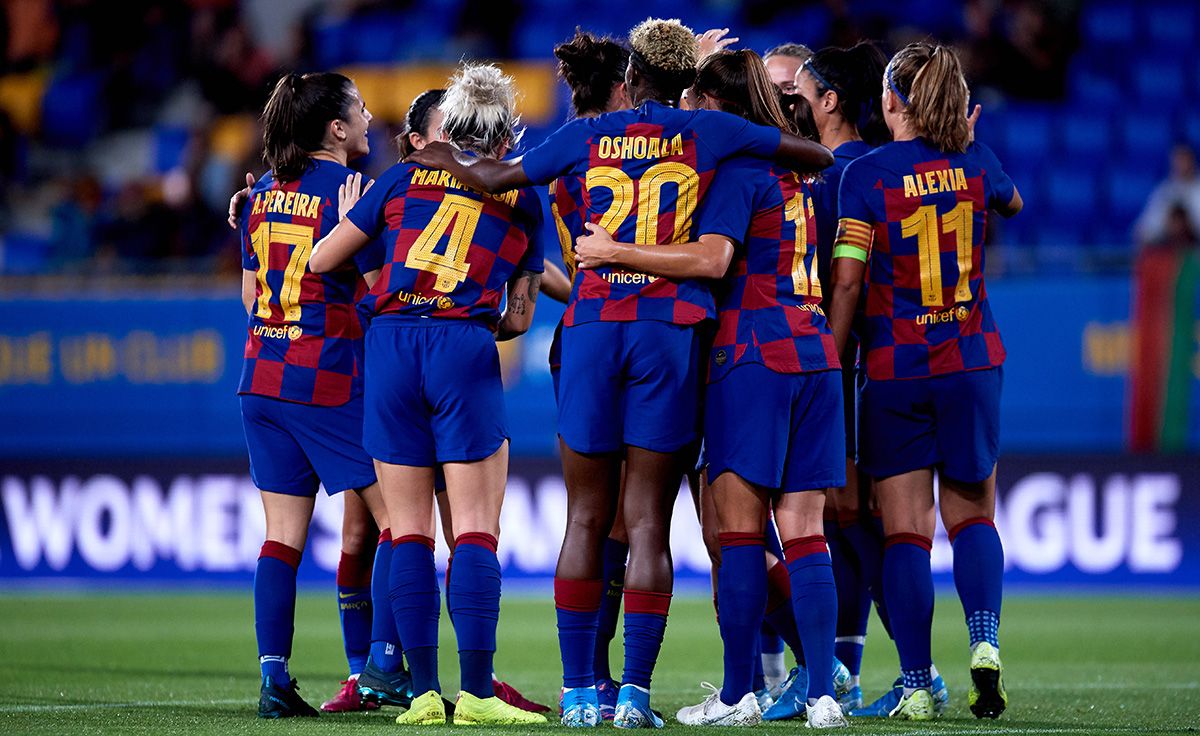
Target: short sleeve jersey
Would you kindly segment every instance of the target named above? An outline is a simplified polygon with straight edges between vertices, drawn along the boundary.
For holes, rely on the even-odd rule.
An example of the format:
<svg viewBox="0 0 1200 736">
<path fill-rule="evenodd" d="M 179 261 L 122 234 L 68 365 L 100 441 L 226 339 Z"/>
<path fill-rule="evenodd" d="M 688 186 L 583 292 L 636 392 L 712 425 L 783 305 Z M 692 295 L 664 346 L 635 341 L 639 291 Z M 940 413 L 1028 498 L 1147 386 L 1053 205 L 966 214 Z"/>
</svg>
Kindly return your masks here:
<svg viewBox="0 0 1200 736">
<path fill-rule="evenodd" d="M 719 161 L 740 154 L 770 158 L 779 148 L 780 132 L 722 112 L 684 111 L 649 101 L 637 108 L 569 122 L 522 158 L 524 171 L 534 184 L 547 184 L 556 179 L 554 198 L 561 240 L 572 243 L 584 233 L 583 222 L 593 222 L 608 231 L 618 241 L 645 245 L 681 243 L 695 239 L 694 216 L 709 187 Z M 679 281 L 608 267 L 580 271 L 575 276 L 564 320 L 566 326 L 595 321 L 659 320 L 684 326 L 715 318 L 715 302 L 707 284 L 699 280 Z M 564 260 L 573 268 L 574 256 Z"/>
<path fill-rule="evenodd" d="M 374 245 L 364 250 L 365 256 L 356 260 L 357 269 L 348 267 L 324 274 L 313 274 L 307 269 L 314 245 L 338 223 L 338 188 L 353 171 L 334 162 L 314 160 L 305 174 L 295 181 L 279 182 L 268 172 L 253 186 L 241 218 L 242 266 L 257 274 L 256 299 L 251 309 L 243 369 L 238 392 L 321 406 L 340 406 L 361 393 L 363 320 L 356 310 L 356 302 L 367 290 L 360 273 L 374 269 L 370 262 Z"/>
<path fill-rule="evenodd" d="M 816 230 L 811 186 L 795 174 L 762 159 L 736 158 L 721 165 L 698 218 L 698 233 L 723 235 L 737 243 L 731 276 L 717 289 L 718 327 L 709 358 L 709 382 L 718 381 L 736 365 L 757 362 L 778 373 L 798 373 L 836 369 L 840 365 L 831 332 L 821 307 L 821 287 L 816 271 Z"/>
<path fill-rule="evenodd" d="M 1010 201 L 1016 188 L 989 148 L 973 142 L 965 153 L 945 153 L 920 139 L 887 144 L 848 164 L 840 183 L 838 247 L 848 246 L 868 252 L 865 328 L 861 338 L 868 378 L 876 380 L 917 378 L 1001 366 L 1006 353 L 988 303 L 984 277 L 984 238 L 988 210 Z"/>
<path fill-rule="evenodd" d="M 370 313 L 475 320 L 493 326 L 500 321 L 500 301 L 507 283 L 514 274 L 525 271 L 541 273 L 543 269 L 543 211 L 540 193 L 530 188 L 490 196 L 466 188 L 448 173 L 405 162 L 388 168 L 346 216 L 364 233 L 381 239 L 385 253 L 380 276 L 363 301 Z"/>
<path fill-rule="evenodd" d="M 818 250 L 818 272 L 821 283 L 832 285 L 832 254 L 838 223 L 838 193 L 842 174 L 849 163 L 872 150 L 872 146 L 861 140 L 845 142 L 833 150 L 834 164 L 822 171 L 812 184 L 813 201 L 816 223 Z"/>
</svg>

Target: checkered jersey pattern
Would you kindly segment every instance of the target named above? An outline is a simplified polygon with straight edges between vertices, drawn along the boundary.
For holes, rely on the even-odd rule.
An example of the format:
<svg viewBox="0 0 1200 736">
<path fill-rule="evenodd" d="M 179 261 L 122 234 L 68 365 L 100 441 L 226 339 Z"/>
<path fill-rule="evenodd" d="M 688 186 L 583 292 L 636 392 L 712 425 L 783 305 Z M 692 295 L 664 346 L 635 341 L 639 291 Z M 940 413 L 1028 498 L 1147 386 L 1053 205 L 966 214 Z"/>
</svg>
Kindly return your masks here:
<svg viewBox="0 0 1200 736">
<path fill-rule="evenodd" d="M 347 218 L 368 235 L 382 238 L 386 258 L 379 278 L 362 302 L 371 313 L 476 320 L 494 327 L 500 320 L 500 302 L 508 279 L 522 271 L 543 272 L 542 195 L 531 188 L 490 196 L 465 188 L 448 173 L 402 162 L 388 169 L 349 212 Z"/>
<path fill-rule="evenodd" d="M 584 233 L 583 222 L 594 222 L 609 231 L 616 240 L 627 243 L 668 244 L 694 240 L 694 215 L 721 160 L 740 154 L 770 157 L 779 149 L 779 130 L 754 125 L 739 117 L 717 112 L 677 110 L 652 101 L 637 108 L 569 122 L 522 158 L 525 174 L 537 185 L 556 180 L 555 200 L 561 224 L 560 239 L 572 243 Z M 564 321 L 567 326 L 595 321 L 657 320 L 688 326 L 715 317 L 715 305 L 709 286 L 700 280 L 679 281 L 607 267 L 576 272 Z M 573 254 L 566 264 L 574 266 Z"/>
<path fill-rule="evenodd" d="M 756 362 L 779 373 L 802 373 L 840 368 L 834 341 L 820 304 L 822 291 L 816 268 L 817 232 L 810 184 L 797 176 L 764 160 L 740 158 L 722 164 L 699 216 L 698 233 L 723 235 L 738 243 L 731 275 L 718 289 L 718 328 L 710 354 L 709 383 L 722 379 L 734 366 Z"/>
<path fill-rule="evenodd" d="M 363 324 L 355 303 L 367 290 L 359 269 L 349 267 L 325 274 L 312 274 L 307 265 L 314 245 L 337 224 L 337 189 L 353 171 L 333 162 L 314 160 L 308 171 L 300 179 L 281 184 L 268 172 L 253 186 L 241 218 L 242 266 L 256 274 L 256 299 L 251 309 L 239 394 L 251 394 L 316 406 L 339 406 L 361 393 Z"/>
<path fill-rule="evenodd" d="M 862 345 L 868 378 L 879 380 L 918 378 L 1000 366 L 1006 353 L 986 297 L 984 238 L 988 209 L 1010 201 L 1015 188 L 991 150 L 974 142 L 964 154 L 940 152 L 921 139 L 886 144 L 850 163 L 843 173 L 839 196 L 840 219 L 835 258 L 849 248 L 868 253 L 866 314 Z"/>
</svg>

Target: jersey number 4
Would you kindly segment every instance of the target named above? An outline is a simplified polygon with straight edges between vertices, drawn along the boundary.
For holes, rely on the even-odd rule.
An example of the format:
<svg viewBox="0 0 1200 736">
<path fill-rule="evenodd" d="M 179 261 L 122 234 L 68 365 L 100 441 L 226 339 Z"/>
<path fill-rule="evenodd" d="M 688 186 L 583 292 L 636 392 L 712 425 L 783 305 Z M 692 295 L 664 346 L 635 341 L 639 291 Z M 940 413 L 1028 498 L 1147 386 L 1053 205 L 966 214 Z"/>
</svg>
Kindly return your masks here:
<svg viewBox="0 0 1200 736">
<path fill-rule="evenodd" d="M 271 315 L 271 302 L 273 293 L 267 279 L 272 244 L 291 248 L 279 296 L 279 300 L 285 322 L 298 322 L 301 317 L 301 282 L 312 254 L 314 237 L 313 227 L 288 223 L 261 222 L 251 234 L 251 242 L 258 261 L 256 273 L 259 289 L 256 314 L 260 319 L 269 319 Z"/>
<path fill-rule="evenodd" d="M 466 260 L 483 208 L 483 202 L 458 195 L 446 194 L 434 215 L 410 248 L 404 266 L 433 274 L 436 278 L 434 290 L 444 293 L 451 292 L 468 277 L 470 263 Z M 444 253 L 437 253 L 435 249 L 444 236 L 448 236 Z"/>
<path fill-rule="evenodd" d="M 944 306 L 940 239 L 940 234 L 955 234 L 958 277 L 954 297 L 956 303 L 971 301 L 970 281 L 973 265 L 973 203 L 966 201 L 959 203 L 948 213 L 939 218 L 936 206 L 930 205 L 920 206 L 915 213 L 901 220 L 902 236 L 907 237 L 916 236 L 918 245 L 918 259 L 920 271 L 922 306 Z"/>
</svg>

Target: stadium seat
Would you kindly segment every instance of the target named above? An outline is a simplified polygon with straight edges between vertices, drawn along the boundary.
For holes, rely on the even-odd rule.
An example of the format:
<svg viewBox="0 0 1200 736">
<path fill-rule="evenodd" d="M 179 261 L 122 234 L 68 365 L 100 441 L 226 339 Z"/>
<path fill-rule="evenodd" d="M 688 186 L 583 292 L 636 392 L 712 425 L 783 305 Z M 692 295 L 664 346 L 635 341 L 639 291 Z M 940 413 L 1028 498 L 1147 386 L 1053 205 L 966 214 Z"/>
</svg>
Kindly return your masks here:
<svg viewBox="0 0 1200 736">
<path fill-rule="evenodd" d="M 1054 168 L 1046 176 L 1046 192 L 1050 206 L 1056 210 L 1076 212 L 1085 211 L 1091 207 L 1097 198 L 1097 170 L 1081 161 L 1069 163 L 1065 161 L 1056 161 Z"/>
<path fill-rule="evenodd" d="M 1083 59 L 1078 59 L 1072 62 L 1069 72 L 1068 92 L 1072 97 L 1085 105 L 1093 106 L 1118 104 L 1122 98 L 1122 92 L 1115 78 L 1094 67 Z"/>
<path fill-rule="evenodd" d="M 1004 146 L 1012 158 L 1038 158 L 1050 151 L 1053 144 L 1052 125 L 1051 115 L 1045 106 L 1026 105 L 1018 106 L 1013 105 L 1006 113 L 1006 124 L 1002 134 L 1005 141 Z"/>
<path fill-rule="evenodd" d="M 1183 2 L 1162 4 L 1153 4 L 1143 10 L 1149 42 L 1155 47 L 1169 46 L 1181 50 L 1194 50 L 1197 38 L 1197 9 L 1195 4 Z"/>
<path fill-rule="evenodd" d="M 1134 6 L 1132 2 L 1120 2 L 1095 5 L 1082 15 L 1082 33 L 1085 43 L 1108 44 L 1130 44 L 1134 42 L 1136 28 Z"/>
<path fill-rule="evenodd" d="M 1159 177 L 1153 172 L 1158 167 L 1147 167 L 1143 162 L 1135 161 L 1122 166 L 1111 166 L 1107 175 L 1103 177 L 1104 182 L 1106 211 L 1121 222 L 1131 223 L 1143 207 L 1150 193 L 1157 184 Z"/>
<path fill-rule="evenodd" d="M 1170 119 L 1167 115 L 1131 109 L 1127 114 L 1121 127 L 1124 146 L 1127 152 L 1132 155 L 1146 155 L 1148 151 L 1166 151 L 1173 139 Z"/>
<path fill-rule="evenodd" d="M 190 135 L 188 129 L 175 127 L 159 127 L 154 130 L 154 152 L 153 163 L 154 171 L 158 173 L 165 173 L 182 166 L 184 162 L 184 154 Z"/>
<path fill-rule="evenodd" d="M 104 109 L 102 89 L 105 80 L 100 73 L 82 73 L 58 76 L 51 80 L 42 99 L 42 134 L 45 140 L 53 145 L 80 147 L 91 141 L 99 131 Z"/>
<path fill-rule="evenodd" d="M 1163 107 L 1172 107 L 1182 103 L 1186 90 L 1184 69 L 1177 58 L 1151 58 L 1138 60 L 1132 65 L 1131 81 L 1133 88 L 1144 101 L 1152 102 Z"/>
<path fill-rule="evenodd" d="M 1113 138 L 1112 127 L 1107 115 L 1094 112 L 1079 112 L 1062 115 L 1060 132 L 1065 150 L 1072 154 L 1092 155 L 1101 157 L 1109 153 Z"/>
</svg>

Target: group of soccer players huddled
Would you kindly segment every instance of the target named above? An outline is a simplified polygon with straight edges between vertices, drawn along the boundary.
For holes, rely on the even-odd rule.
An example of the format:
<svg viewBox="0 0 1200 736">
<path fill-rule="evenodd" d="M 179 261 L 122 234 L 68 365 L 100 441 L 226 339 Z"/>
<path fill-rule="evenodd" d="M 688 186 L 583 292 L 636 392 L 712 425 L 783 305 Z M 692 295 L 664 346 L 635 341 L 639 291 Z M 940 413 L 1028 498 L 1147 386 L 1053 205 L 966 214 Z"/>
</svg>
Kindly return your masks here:
<svg viewBox="0 0 1200 736">
<path fill-rule="evenodd" d="M 966 80 L 952 48 L 912 43 L 889 59 L 872 43 L 817 51 L 786 43 L 759 57 L 720 29 L 697 35 L 677 21 L 650 19 L 621 41 L 581 32 L 553 49 L 571 96 L 573 119 L 522 155 L 512 80 L 493 64 L 463 64 L 445 90 L 428 90 L 411 103 L 396 164 L 371 183 L 347 165 L 367 153 L 370 113 L 353 80 L 335 73 L 288 74 L 276 84 L 262 114 L 265 174 L 231 200 L 230 223 L 241 231 L 248 338 L 239 392 L 253 480 L 262 493 L 267 529 L 253 584 L 263 717 L 316 716 L 288 672 L 299 565 L 319 486 L 346 496 L 338 597 L 351 676 L 321 709 L 332 712 L 401 707 L 397 724 L 536 724 L 549 712 L 500 680 L 493 669 L 502 575 L 496 554 L 509 460 L 497 343 L 527 331 L 540 290 L 567 304 L 550 353 L 568 506 L 553 592 L 564 677 L 557 715 L 565 727 L 662 728 L 663 717 L 651 707 L 651 680 L 666 628 L 673 584 L 669 534 L 674 495 L 688 476 L 713 566 L 716 618 L 724 648 L 724 683 L 675 716 L 681 724 L 742 726 L 796 718 L 815 728 L 846 727 L 853 715 L 929 721 L 944 712 L 950 696 L 931 659 L 934 474 L 970 642 L 968 706 L 977 717 L 997 718 L 1006 707 L 998 642 L 1003 552 L 993 521 L 1003 350 L 983 284 L 987 212 L 1016 215 L 1022 199 L 990 149 L 976 142 Z M 858 673 L 872 607 L 896 646 L 902 670 L 892 689 L 866 704 Z M 433 555 L 438 525 L 451 552 L 444 593 L 459 652 L 461 680 L 454 702 L 443 698 L 437 658 L 441 594 Z M 615 680 L 608 658 L 623 603 L 624 672 Z M 543 232 L 557 232 L 566 272 L 544 263 Z"/>
</svg>

